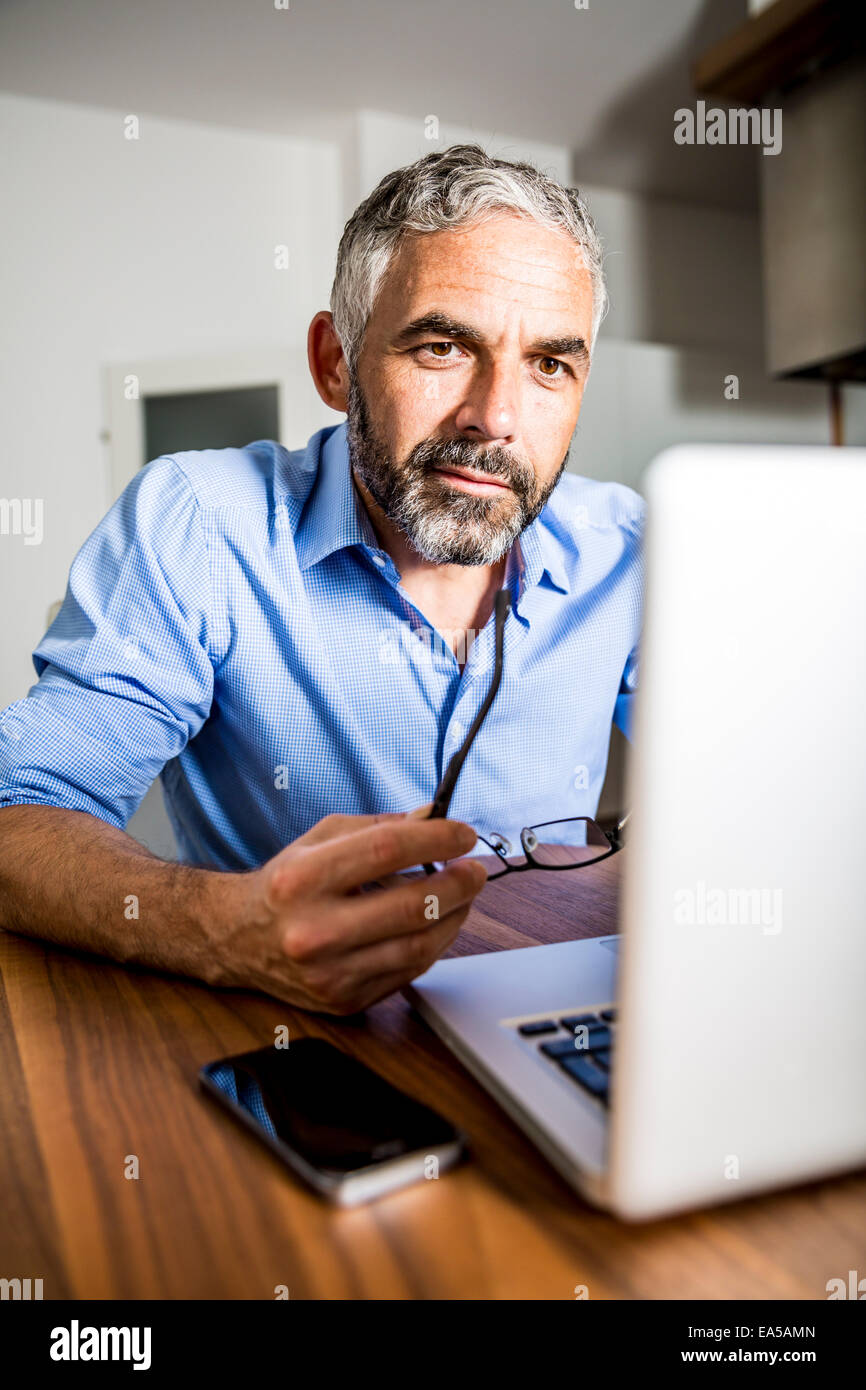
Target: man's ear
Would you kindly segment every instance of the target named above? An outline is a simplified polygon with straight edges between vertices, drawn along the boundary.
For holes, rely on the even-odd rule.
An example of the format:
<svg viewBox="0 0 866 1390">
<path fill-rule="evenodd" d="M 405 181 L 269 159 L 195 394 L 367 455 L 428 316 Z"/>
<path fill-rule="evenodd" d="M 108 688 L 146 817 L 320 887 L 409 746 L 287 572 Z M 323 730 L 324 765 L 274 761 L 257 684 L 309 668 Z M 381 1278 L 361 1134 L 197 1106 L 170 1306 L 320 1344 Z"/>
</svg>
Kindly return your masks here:
<svg viewBox="0 0 866 1390">
<path fill-rule="evenodd" d="M 314 317 L 309 327 L 307 344 L 309 368 L 319 395 L 329 407 L 342 413 L 347 413 L 349 377 L 345 358 L 339 337 L 334 326 L 332 314 L 327 311 L 319 311 Z"/>
</svg>

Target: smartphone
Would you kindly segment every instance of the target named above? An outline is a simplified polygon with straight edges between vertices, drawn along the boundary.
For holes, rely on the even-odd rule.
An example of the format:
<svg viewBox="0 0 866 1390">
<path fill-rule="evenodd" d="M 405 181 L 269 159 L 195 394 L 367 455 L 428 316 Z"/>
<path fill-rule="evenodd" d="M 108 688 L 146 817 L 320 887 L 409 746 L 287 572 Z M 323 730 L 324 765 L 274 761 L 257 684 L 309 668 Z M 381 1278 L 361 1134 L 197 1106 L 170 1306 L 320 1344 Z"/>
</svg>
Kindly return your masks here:
<svg viewBox="0 0 866 1390">
<path fill-rule="evenodd" d="M 209 1063 L 198 1072 L 202 1088 L 263 1140 L 301 1180 L 322 1196 L 341 1206 L 356 1206 L 425 1178 L 433 1178 L 455 1165 L 466 1151 L 465 1135 L 431 1109 L 397 1089 L 372 1070 L 325 1040 L 302 1038 L 283 1048 L 271 1046 Z"/>
</svg>

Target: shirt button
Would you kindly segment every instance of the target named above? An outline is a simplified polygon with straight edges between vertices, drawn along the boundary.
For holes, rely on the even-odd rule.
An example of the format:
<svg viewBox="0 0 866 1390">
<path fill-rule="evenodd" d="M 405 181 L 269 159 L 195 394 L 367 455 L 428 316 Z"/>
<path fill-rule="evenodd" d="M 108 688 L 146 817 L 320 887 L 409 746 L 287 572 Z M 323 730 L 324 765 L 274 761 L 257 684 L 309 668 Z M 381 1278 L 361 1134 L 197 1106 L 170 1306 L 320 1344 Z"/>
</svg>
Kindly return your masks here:
<svg viewBox="0 0 866 1390">
<path fill-rule="evenodd" d="M 372 557 L 373 562 L 379 567 L 383 569 L 386 564 L 386 558 L 380 554 L 373 554 Z"/>
<path fill-rule="evenodd" d="M 458 742 L 464 739 L 466 731 L 465 726 L 458 720 L 454 720 L 452 723 L 452 731 L 455 738 Z"/>
</svg>

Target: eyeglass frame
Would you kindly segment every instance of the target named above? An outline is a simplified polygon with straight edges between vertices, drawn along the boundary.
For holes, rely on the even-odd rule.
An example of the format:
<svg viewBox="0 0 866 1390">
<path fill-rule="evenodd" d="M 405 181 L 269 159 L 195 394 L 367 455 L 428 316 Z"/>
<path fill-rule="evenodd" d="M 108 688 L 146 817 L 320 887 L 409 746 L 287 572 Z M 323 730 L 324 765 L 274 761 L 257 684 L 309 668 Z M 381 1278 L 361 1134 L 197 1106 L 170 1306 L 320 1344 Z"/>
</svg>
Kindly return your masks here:
<svg viewBox="0 0 866 1390">
<path fill-rule="evenodd" d="M 490 849 L 504 867 L 489 878 L 493 881 L 508 873 L 525 871 L 530 869 L 564 871 L 577 869 L 598 863 L 619 851 L 623 846 L 622 833 L 629 818 L 627 813 L 612 831 L 606 831 L 591 817 L 567 817 L 523 828 L 520 833 L 525 862 L 513 865 L 508 863 L 505 855 L 482 836 L 477 837 Z M 495 600 L 495 652 L 493 673 L 487 693 L 461 745 L 452 756 L 435 793 L 428 819 L 446 818 L 460 772 L 476 736 L 484 722 L 500 686 L 503 670 L 505 620 L 511 608 L 511 598 L 508 588 L 502 588 L 497 592 Z M 584 863 L 548 865 L 537 863 L 524 843 L 524 835 L 545 825 L 564 823 L 570 820 L 579 821 L 596 826 L 609 845 L 608 851 Z M 424 870 L 429 875 L 436 872 L 434 864 L 424 864 Z"/>
<path fill-rule="evenodd" d="M 508 849 L 493 844 L 485 837 L 479 834 L 478 839 L 491 850 L 502 866 L 488 876 L 488 881 L 494 881 L 509 873 L 531 870 L 546 871 L 561 871 L 582 868 L 596 864 L 618 852 L 623 846 L 622 833 L 629 816 L 624 817 L 613 830 L 607 831 L 590 816 L 567 817 L 521 828 L 520 839 L 524 861 L 516 864 L 509 863 L 507 857 L 511 850 L 509 842 L 505 841 Z M 580 823 L 594 827 L 609 847 L 589 859 L 571 864 L 545 864 L 536 860 L 531 849 L 527 846 L 525 837 L 550 825 L 566 825 Z"/>
</svg>

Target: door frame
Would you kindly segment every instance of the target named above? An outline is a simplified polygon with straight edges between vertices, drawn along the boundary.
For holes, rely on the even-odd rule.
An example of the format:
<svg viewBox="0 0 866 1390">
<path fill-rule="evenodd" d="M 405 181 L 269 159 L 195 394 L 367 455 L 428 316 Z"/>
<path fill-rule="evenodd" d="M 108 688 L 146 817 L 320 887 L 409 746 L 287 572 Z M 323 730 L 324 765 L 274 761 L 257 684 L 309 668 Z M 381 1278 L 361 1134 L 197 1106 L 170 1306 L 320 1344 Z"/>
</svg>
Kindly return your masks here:
<svg viewBox="0 0 866 1390">
<path fill-rule="evenodd" d="M 106 422 L 103 438 L 109 449 L 112 502 L 148 460 L 145 456 L 144 401 L 147 396 L 193 393 L 214 390 L 276 386 L 280 442 L 290 449 L 302 447 L 314 431 L 337 420 L 319 398 L 310 377 L 305 354 L 296 347 L 267 347 L 213 355 L 152 359 L 110 364 L 103 368 L 104 411 Z"/>
</svg>

